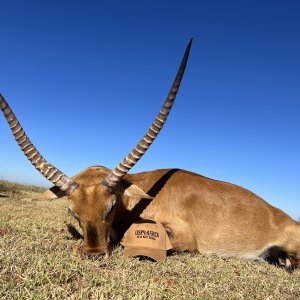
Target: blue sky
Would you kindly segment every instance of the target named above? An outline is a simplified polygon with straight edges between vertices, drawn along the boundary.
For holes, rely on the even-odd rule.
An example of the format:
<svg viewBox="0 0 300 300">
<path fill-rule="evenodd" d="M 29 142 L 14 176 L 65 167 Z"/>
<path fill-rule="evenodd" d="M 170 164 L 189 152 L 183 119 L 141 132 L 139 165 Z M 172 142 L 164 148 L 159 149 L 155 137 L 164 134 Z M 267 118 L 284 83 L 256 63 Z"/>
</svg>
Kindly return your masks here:
<svg viewBox="0 0 300 300">
<path fill-rule="evenodd" d="M 299 136 L 300 92 L 300 1 L 247 1 L 234 1 L 4 1 L 1 5 L 0 32 L 0 91 L 8 101 L 32 141 L 46 159 L 70 176 L 91 165 L 102 165 L 112 168 L 133 148 L 146 131 L 159 110 L 172 82 L 189 38 L 194 37 L 189 63 L 175 105 L 163 130 L 153 145 L 131 172 L 173 167 L 187 169 L 212 178 L 234 183 L 251 190 L 273 205 L 282 209 L 295 218 L 300 217 L 300 140 Z M 0 178 L 26 183 L 51 186 L 27 160 L 16 144 L 2 115 L 0 121 Z"/>
</svg>

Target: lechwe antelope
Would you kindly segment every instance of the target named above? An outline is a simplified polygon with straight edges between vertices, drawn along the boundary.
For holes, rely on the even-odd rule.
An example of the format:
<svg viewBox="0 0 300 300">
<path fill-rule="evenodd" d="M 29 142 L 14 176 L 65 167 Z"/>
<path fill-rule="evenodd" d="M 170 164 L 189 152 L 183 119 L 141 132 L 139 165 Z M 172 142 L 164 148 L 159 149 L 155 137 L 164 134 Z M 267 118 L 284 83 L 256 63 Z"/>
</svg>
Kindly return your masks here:
<svg viewBox="0 0 300 300">
<path fill-rule="evenodd" d="M 178 72 L 170 91 L 159 113 L 146 134 L 137 145 L 121 162 L 114 170 L 99 166 L 90 167 L 71 178 L 67 176 L 45 160 L 30 141 L 4 98 L 0 95 L 0 106 L 20 147 L 26 156 L 42 175 L 51 181 L 55 186 L 46 192 L 45 196 L 49 198 L 56 198 L 67 195 L 69 199 L 69 211 L 78 221 L 83 231 L 84 239 L 82 252 L 88 256 L 102 255 L 110 252 L 112 240 L 119 241 L 130 224 L 139 219 L 153 219 L 163 224 L 170 237 L 174 250 L 183 251 L 198 251 L 204 253 L 213 253 L 223 256 L 233 256 L 250 259 L 257 259 L 271 261 L 284 266 L 289 270 L 300 265 L 300 226 L 282 211 L 270 205 L 250 191 L 232 184 L 207 178 L 187 171 L 176 169 L 165 169 L 133 174 L 128 174 L 129 170 L 136 164 L 155 139 L 163 126 L 171 109 L 185 70 L 191 45 L 191 40 L 188 45 Z"/>
</svg>

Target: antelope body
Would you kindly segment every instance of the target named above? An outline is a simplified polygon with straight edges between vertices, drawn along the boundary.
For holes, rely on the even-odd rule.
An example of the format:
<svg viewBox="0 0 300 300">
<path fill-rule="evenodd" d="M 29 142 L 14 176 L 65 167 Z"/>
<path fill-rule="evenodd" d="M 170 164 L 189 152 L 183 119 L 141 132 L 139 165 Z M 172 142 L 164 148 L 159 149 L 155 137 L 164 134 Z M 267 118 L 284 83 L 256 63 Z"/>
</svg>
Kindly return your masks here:
<svg viewBox="0 0 300 300">
<path fill-rule="evenodd" d="M 71 210 L 76 213 L 85 224 L 80 226 L 87 229 L 84 233 L 85 238 L 89 236 L 89 229 L 93 228 L 99 238 L 96 248 L 91 247 L 89 239 L 85 239 L 85 247 L 91 253 L 101 251 L 104 244 L 104 250 L 109 252 L 107 238 L 112 230 L 114 236 L 119 240 L 131 224 L 140 219 L 152 219 L 158 221 L 165 227 L 173 245 L 174 250 L 217 254 L 221 256 L 234 256 L 249 259 L 255 259 L 272 261 L 289 267 L 299 265 L 300 251 L 300 226 L 285 213 L 269 204 L 253 193 L 241 187 L 228 183 L 211 179 L 188 171 L 176 169 L 168 169 L 125 175 L 120 183 L 120 191 L 112 201 L 116 201 L 115 210 L 110 210 L 111 205 L 109 201 L 105 203 L 98 199 L 108 199 L 105 190 L 99 189 L 99 182 L 112 171 L 104 167 L 96 166 L 87 169 L 72 178 L 86 188 L 85 192 L 78 190 L 78 194 L 74 192 L 70 197 L 71 203 Z M 102 221 L 108 216 L 107 222 L 98 222 L 100 212 L 104 212 Z"/>
<path fill-rule="evenodd" d="M 46 161 L 40 154 L 30 141 L 13 113 L 4 98 L 0 94 L 0 106 L 8 122 L 17 141 L 24 153 L 41 174 L 56 185 L 44 194 L 44 198 L 56 198 L 67 195 L 70 203 L 69 211 L 78 220 L 84 234 L 83 253 L 89 256 L 99 255 L 109 253 L 113 242 L 118 242 L 132 223 L 140 219 L 152 219 L 161 223 L 165 228 L 169 236 L 174 249 L 178 251 L 198 251 L 204 253 L 213 253 L 223 256 L 234 256 L 249 259 L 257 259 L 270 261 L 284 266 L 289 270 L 300 265 L 300 226 L 285 213 L 269 204 L 248 190 L 232 184 L 207 178 L 191 172 L 177 169 L 166 169 L 134 174 L 127 174 L 150 146 L 162 128 L 171 109 L 185 69 L 191 45 L 190 41 L 175 80 L 168 96 L 162 108 L 146 134 L 136 147 L 132 150 L 114 170 L 99 166 L 91 167 L 70 178 Z"/>
</svg>

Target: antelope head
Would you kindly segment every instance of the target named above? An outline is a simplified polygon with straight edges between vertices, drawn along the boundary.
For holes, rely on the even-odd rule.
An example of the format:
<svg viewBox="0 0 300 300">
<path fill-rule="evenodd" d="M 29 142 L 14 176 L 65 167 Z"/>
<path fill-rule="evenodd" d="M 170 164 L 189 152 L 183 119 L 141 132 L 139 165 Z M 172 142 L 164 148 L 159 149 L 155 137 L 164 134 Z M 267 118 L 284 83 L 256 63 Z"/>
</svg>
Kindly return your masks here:
<svg viewBox="0 0 300 300">
<path fill-rule="evenodd" d="M 45 160 L 28 138 L 26 134 L 15 115 L 2 95 L 0 93 L 0 106 L 16 140 L 21 149 L 30 161 L 40 173 L 54 184 L 59 190 L 61 195 L 67 195 L 69 200 L 69 212 L 78 220 L 84 235 L 83 253 L 88 256 L 102 255 L 110 252 L 110 244 L 111 226 L 115 211 L 118 204 L 122 196 L 149 198 L 146 193 L 136 186 L 132 185 L 125 185 L 122 179 L 133 166 L 137 163 L 153 142 L 162 128 L 168 116 L 173 104 L 181 82 L 186 66 L 191 46 L 192 40 L 190 40 L 175 79 L 168 95 L 160 111 L 147 132 L 137 145 L 117 166 L 114 170 L 99 167 L 91 168 L 89 172 L 84 171 L 72 178 L 69 177 Z"/>
</svg>

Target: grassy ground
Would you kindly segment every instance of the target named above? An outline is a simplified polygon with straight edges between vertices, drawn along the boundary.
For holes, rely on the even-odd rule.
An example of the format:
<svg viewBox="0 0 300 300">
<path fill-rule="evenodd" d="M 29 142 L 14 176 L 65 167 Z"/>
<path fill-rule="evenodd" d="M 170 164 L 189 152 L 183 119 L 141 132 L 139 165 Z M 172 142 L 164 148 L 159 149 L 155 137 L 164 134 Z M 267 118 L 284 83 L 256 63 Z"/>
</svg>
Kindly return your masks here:
<svg viewBox="0 0 300 300">
<path fill-rule="evenodd" d="M 23 196 L 27 194 L 30 198 L 31 193 L 37 193 L 42 192 L 46 189 L 39 187 L 27 185 L 24 185 L 16 183 L 9 182 L 4 180 L 0 180 L 0 197 L 6 197 L 10 196 L 15 198 L 19 198 L 20 196 L 25 197 Z"/>
<path fill-rule="evenodd" d="M 260 262 L 252 262 L 235 259 L 229 259 L 186 253 L 170 256 L 165 263 L 155 263 L 145 260 L 124 257 L 121 247 L 116 248 L 111 256 L 96 260 L 89 260 L 80 258 L 78 248 L 82 241 L 73 239 L 67 229 L 66 224 L 71 223 L 77 227 L 76 223 L 67 214 L 68 203 L 66 199 L 43 202 L 35 202 L 30 199 L 37 197 L 41 190 L 31 187 L 22 187 L 1 181 L 0 186 L 0 191 L 10 194 L 10 197 L 0 197 L 0 299 L 158 299 L 300 299 L 300 269 L 289 275 L 285 270 Z M 10 187 L 14 187 L 14 193 L 11 193 Z"/>
</svg>

